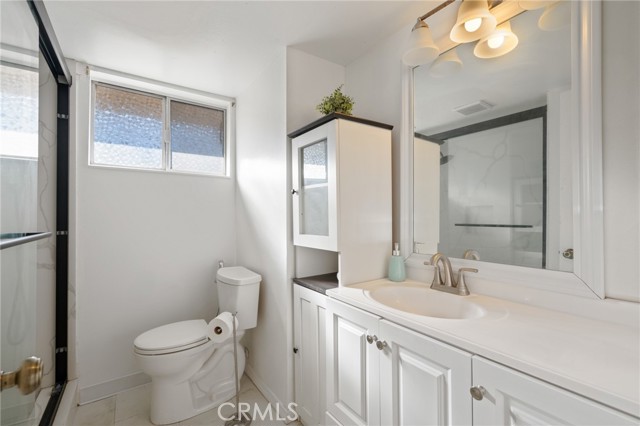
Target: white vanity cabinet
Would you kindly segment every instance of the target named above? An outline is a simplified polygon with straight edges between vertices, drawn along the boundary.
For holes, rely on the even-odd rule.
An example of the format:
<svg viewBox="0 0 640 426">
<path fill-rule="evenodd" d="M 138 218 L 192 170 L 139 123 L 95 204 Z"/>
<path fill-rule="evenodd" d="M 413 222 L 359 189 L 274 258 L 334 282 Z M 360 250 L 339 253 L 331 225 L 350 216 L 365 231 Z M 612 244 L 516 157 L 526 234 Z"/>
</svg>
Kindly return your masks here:
<svg viewBox="0 0 640 426">
<path fill-rule="evenodd" d="M 424 425 L 525 426 L 540 425 L 619 426 L 640 424 L 639 419 L 549 383 L 452 346 L 335 299 L 326 298 L 327 337 L 326 416 L 323 420 L 327 425 Z"/>
<path fill-rule="evenodd" d="M 349 425 L 471 425 L 471 398 L 469 392 L 471 384 L 471 355 L 387 321 L 379 317 L 332 299 L 327 300 L 327 423 Z"/>
<path fill-rule="evenodd" d="M 514 426 L 547 425 L 615 426 L 630 425 L 639 425 L 638 420 L 593 401 L 480 357 L 475 356 L 473 360 L 473 382 L 477 397 L 482 399 L 473 401 L 473 425 L 510 425 Z"/>
<path fill-rule="evenodd" d="M 298 285 L 293 285 L 294 349 L 295 387 L 295 401 L 297 405 L 297 412 L 305 426 L 324 425 L 325 409 L 325 359 L 326 349 L 325 314 L 327 297 L 323 294 Z"/>
<path fill-rule="evenodd" d="M 386 264 L 392 248 L 392 187 L 391 164 L 391 126 L 354 117 L 337 114 L 332 114 L 288 135 L 292 140 L 292 191 L 293 245 L 339 253 L 339 265 L 340 281 L 342 285 L 379 278 L 386 275 Z"/>
<path fill-rule="evenodd" d="M 457 349 L 398 325 L 385 320 L 380 320 L 379 337 L 386 345 L 380 355 L 380 404 L 382 425 L 471 425 L 472 403 L 469 392 L 471 385 L 471 354 Z"/>
<path fill-rule="evenodd" d="M 372 339 L 378 332 L 379 317 L 329 298 L 327 302 L 327 373 L 326 377 L 327 397 L 326 403 L 328 416 L 327 423 L 335 423 L 331 416 L 341 425 L 380 425 L 380 412 L 379 363 L 380 353 Z"/>
</svg>

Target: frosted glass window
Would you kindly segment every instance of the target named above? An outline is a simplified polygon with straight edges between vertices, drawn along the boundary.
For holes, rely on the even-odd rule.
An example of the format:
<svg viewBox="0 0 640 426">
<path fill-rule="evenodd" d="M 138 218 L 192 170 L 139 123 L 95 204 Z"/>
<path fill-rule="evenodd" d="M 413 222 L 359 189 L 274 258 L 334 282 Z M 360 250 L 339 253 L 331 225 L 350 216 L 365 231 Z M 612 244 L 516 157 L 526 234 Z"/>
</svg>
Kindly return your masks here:
<svg viewBox="0 0 640 426">
<path fill-rule="evenodd" d="M 176 101 L 170 101 L 171 165 L 172 170 L 208 173 L 225 175 L 225 111 Z"/>
<path fill-rule="evenodd" d="M 303 169 L 302 173 L 303 177 L 303 183 L 305 186 L 327 182 L 327 144 L 326 140 L 324 140 L 302 148 L 303 160 Z"/>
<path fill-rule="evenodd" d="M 95 97 L 93 127 L 93 163 L 97 164 L 154 169 L 163 169 L 163 98 L 147 94 L 96 84 L 94 88 Z"/>
<path fill-rule="evenodd" d="M 0 68 L 0 156 L 19 158 L 29 158 L 33 159 L 38 157 L 38 104 L 39 76 L 37 70 L 31 70 L 27 68 L 2 64 Z"/>
<path fill-rule="evenodd" d="M 328 181 L 328 170 L 327 141 L 323 140 L 304 147 L 300 149 L 300 153 L 303 160 L 301 167 L 302 186 L 300 195 L 301 199 L 301 221 L 300 230 L 302 234 L 325 236 L 329 236 Z"/>
</svg>

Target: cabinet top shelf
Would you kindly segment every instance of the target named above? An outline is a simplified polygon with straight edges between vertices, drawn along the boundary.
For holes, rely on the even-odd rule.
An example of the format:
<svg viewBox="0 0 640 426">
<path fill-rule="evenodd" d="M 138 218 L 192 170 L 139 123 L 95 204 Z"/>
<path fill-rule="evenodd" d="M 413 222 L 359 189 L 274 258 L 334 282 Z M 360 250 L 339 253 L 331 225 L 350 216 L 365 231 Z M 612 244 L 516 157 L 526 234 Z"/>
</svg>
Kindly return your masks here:
<svg viewBox="0 0 640 426">
<path fill-rule="evenodd" d="M 288 137 L 292 139 L 318 127 L 322 125 L 335 119 L 343 119 L 348 121 L 352 121 L 377 127 L 383 128 L 388 130 L 392 130 L 394 126 L 386 124 L 362 118 L 338 113 L 333 113 L 325 116 L 299 129 L 288 134 Z"/>
</svg>

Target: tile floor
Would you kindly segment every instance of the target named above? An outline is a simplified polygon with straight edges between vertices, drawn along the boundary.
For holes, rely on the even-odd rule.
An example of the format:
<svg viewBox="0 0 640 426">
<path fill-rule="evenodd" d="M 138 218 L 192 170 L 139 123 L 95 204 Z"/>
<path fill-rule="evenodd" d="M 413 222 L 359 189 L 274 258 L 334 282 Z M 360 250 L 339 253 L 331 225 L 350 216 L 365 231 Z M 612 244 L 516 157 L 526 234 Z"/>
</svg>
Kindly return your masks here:
<svg viewBox="0 0 640 426">
<path fill-rule="evenodd" d="M 88 404 L 78 407 L 73 426 L 145 426 L 152 425 L 149 419 L 149 401 L 150 397 L 149 384 Z M 250 403 L 253 408 L 253 403 L 257 403 L 263 412 L 268 402 L 246 375 L 242 377 L 241 382 L 240 401 Z M 217 407 L 209 411 L 192 418 L 176 424 L 180 426 L 194 426 L 198 425 L 215 426 L 224 426 L 225 421 L 219 418 Z M 282 426 L 285 422 L 254 419 L 251 425 L 262 426 Z M 227 415 L 233 411 L 233 407 L 224 407 L 223 414 Z M 299 422 L 289 423 L 289 426 L 301 426 Z"/>
</svg>

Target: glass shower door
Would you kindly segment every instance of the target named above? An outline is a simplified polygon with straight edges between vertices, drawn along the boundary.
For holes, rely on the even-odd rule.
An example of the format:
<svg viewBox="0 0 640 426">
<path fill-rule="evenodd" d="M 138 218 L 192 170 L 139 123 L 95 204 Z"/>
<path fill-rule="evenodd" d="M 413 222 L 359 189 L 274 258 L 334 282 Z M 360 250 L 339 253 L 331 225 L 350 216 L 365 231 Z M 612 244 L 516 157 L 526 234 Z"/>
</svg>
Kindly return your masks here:
<svg viewBox="0 0 640 426">
<path fill-rule="evenodd" d="M 36 233 L 37 222 L 38 174 L 38 121 L 39 63 L 38 30 L 26 1 L 4 2 L 0 3 L 1 36 L 0 53 L 0 229 L 1 236 L 0 251 L 0 366 L 2 373 L 0 400 L 0 425 L 27 425 L 35 422 L 35 399 L 42 371 L 42 365 L 36 356 L 36 291 L 37 257 L 35 239 L 45 235 Z"/>
</svg>

